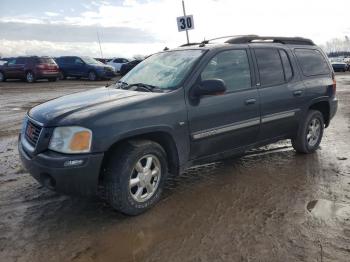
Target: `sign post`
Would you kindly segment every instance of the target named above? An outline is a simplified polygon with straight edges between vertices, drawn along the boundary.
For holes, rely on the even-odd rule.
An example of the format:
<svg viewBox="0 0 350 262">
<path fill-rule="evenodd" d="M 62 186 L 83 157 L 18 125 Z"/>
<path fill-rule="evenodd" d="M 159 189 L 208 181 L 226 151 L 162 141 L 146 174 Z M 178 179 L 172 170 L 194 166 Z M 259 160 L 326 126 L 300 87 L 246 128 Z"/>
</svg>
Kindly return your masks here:
<svg viewBox="0 0 350 262">
<path fill-rule="evenodd" d="M 187 43 L 187 44 L 191 43 L 189 41 L 189 37 L 188 30 L 194 29 L 193 15 L 186 15 L 184 0 L 182 0 L 183 14 L 183 16 L 181 17 L 177 17 L 177 22 L 178 30 L 179 32 L 184 31 L 186 31 Z"/>
</svg>

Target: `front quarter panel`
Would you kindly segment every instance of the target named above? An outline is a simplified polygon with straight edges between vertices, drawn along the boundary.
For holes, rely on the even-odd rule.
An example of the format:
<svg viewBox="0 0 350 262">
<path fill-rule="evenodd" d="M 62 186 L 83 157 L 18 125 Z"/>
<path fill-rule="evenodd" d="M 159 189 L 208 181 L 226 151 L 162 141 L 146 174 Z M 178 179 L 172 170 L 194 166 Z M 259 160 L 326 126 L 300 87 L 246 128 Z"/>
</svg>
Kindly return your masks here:
<svg viewBox="0 0 350 262">
<path fill-rule="evenodd" d="M 183 89 L 181 88 L 172 92 L 159 95 L 138 103 L 129 104 L 120 108 L 110 110 L 100 115 L 96 115 L 95 119 L 91 119 L 93 134 L 93 143 L 92 152 L 105 152 L 114 144 L 124 139 L 158 131 L 165 132 L 172 136 L 177 147 L 180 164 L 184 163 L 188 159 L 189 149 L 189 141 L 187 115 L 184 99 Z"/>
</svg>

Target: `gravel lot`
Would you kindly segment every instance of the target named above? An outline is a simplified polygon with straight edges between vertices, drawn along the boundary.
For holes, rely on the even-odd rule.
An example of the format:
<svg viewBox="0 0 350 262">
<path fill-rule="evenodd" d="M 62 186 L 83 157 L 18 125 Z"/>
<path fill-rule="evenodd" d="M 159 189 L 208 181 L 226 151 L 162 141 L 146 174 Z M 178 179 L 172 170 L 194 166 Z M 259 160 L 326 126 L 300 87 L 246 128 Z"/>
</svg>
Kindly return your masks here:
<svg viewBox="0 0 350 262">
<path fill-rule="evenodd" d="M 338 85 L 339 110 L 325 134 L 320 150 L 312 155 L 298 155 L 292 148 L 288 140 L 253 151 L 243 157 L 192 168 L 175 179 L 169 180 L 165 195 L 160 203 L 148 212 L 137 217 L 126 217 L 112 210 L 109 206 L 99 199 L 84 199 L 60 195 L 43 188 L 20 166 L 17 149 L 17 137 L 25 111 L 35 105 L 62 95 L 85 90 L 106 84 L 106 82 L 92 82 L 76 80 L 67 80 L 54 83 L 44 81 L 32 84 L 16 81 L 0 83 L 0 261 L 41 261 L 45 262 L 56 261 L 233 261 L 349 261 L 350 247 L 350 73 L 338 73 L 337 77 Z"/>
</svg>

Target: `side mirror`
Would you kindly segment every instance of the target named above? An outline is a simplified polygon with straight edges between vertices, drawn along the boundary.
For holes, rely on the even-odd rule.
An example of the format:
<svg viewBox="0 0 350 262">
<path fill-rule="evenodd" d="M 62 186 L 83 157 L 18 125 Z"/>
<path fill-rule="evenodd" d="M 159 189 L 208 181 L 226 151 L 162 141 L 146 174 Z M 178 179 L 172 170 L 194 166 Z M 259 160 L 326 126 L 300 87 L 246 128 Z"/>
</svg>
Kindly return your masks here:
<svg viewBox="0 0 350 262">
<path fill-rule="evenodd" d="M 220 79 L 207 79 L 209 80 L 205 80 L 199 83 L 199 85 L 195 87 L 194 94 L 194 95 L 198 97 L 208 95 L 216 95 L 223 94 L 226 90 L 226 86 L 224 81 Z"/>
</svg>

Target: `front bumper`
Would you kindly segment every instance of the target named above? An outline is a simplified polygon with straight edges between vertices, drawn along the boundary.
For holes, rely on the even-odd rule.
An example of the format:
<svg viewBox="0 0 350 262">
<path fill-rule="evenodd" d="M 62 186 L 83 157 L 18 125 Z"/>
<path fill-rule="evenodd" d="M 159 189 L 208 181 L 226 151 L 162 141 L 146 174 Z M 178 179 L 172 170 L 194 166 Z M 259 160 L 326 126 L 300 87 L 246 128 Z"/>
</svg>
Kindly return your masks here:
<svg viewBox="0 0 350 262">
<path fill-rule="evenodd" d="M 40 79 L 41 78 L 57 78 L 59 74 L 59 72 L 57 71 L 37 71 L 36 74 L 36 78 Z"/>
<path fill-rule="evenodd" d="M 70 155 L 62 154 L 51 151 L 46 151 L 33 156 L 26 152 L 21 142 L 21 138 L 19 138 L 18 147 L 20 158 L 23 165 L 34 178 L 41 184 L 55 191 L 67 194 L 90 196 L 92 195 L 96 195 L 98 187 L 98 181 L 104 153 L 90 154 Z M 82 160 L 80 165 L 73 166 L 67 166 L 67 163 L 75 163 L 74 160 Z"/>
<path fill-rule="evenodd" d="M 106 78 L 108 79 L 109 77 L 109 79 L 114 77 L 115 76 L 115 72 L 112 70 L 98 70 L 97 73 L 98 77 L 101 78 L 105 79 Z"/>
</svg>

